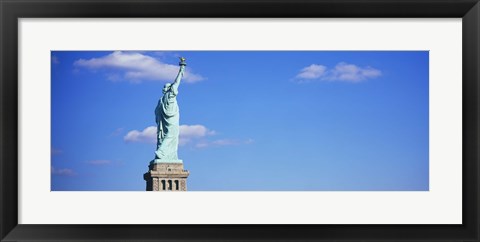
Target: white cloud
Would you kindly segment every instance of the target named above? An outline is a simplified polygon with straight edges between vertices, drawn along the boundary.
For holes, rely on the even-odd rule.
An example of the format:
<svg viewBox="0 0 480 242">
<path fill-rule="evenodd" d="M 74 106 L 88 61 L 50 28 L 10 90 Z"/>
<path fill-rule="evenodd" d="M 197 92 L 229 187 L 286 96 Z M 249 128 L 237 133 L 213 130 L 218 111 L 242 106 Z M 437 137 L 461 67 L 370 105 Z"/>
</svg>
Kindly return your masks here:
<svg viewBox="0 0 480 242">
<path fill-rule="evenodd" d="M 149 126 L 142 131 L 134 130 L 128 132 L 124 137 L 124 141 L 129 142 L 135 142 L 152 143 L 156 143 L 156 139 L 157 127 L 153 126 Z"/>
<path fill-rule="evenodd" d="M 319 65 L 313 64 L 309 66 L 302 69 L 299 74 L 297 74 L 296 78 L 303 79 L 316 79 L 324 75 L 327 69 L 327 67 L 322 65 Z"/>
<path fill-rule="evenodd" d="M 326 81 L 336 81 L 357 83 L 369 79 L 378 77 L 382 75 L 382 72 L 379 70 L 368 66 L 366 67 L 360 67 L 356 65 L 343 62 L 339 62 L 334 68 L 330 69 L 322 65 L 313 64 L 307 67 L 303 68 L 295 78 L 296 81 L 301 83 L 315 81 L 315 80 Z"/>
<path fill-rule="evenodd" d="M 216 145 L 221 146 L 233 145 L 238 143 L 238 141 L 230 139 L 218 139 L 220 140 L 216 140 L 212 141 L 212 144 Z"/>
<path fill-rule="evenodd" d="M 59 64 L 60 63 L 58 57 L 53 55 L 51 57 L 51 62 L 54 64 Z"/>
<path fill-rule="evenodd" d="M 175 78 L 178 72 L 179 66 L 164 63 L 153 57 L 137 52 L 128 52 L 116 51 L 103 57 L 87 59 L 80 59 L 74 62 L 74 67 L 83 67 L 91 69 L 98 69 L 107 68 L 116 69 L 122 71 L 123 76 L 114 73 L 107 74 L 107 79 L 114 81 L 118 81 L 122 78 L 134 82 L 140 82 L 144 80 L 172 82 Z M 183 80 L 191 83 L 203 80 L 204 78 L 200 75 L 192 73 L 187 67 Z"/>
<path fill-rule="evenodd" d="M 180 125 L 180 130 L 179 145 L 184 145 L 188 143 L 194 139 L 202 138 L 208 135 L 214 135 L 215 131 L 210 130 L 202 125 Z M 157 126 L 149 126 L 142 131 L 134 130 L 127 133 L 124 137 L 124 141 L 129 142 L 156 143 L 157 130 Z"/>
<path fill-rule="evenodd" d="M 91 160 L 86 162 L 89 164 L 94 165 L 105 165 L 113 163 L 109 160 Z"/>
<path fill-rule="evenodd" d="M 251 144 L 255 141 L 252 139 L 241 140 L 237 139 L 217 139 L 212 141 L 208 140 L 208 136 L 216 135 L 216 132 L 202 125 L 180 125 L 179 146 L 184 146 L 190 143 L 193 147 L 200 148 L 238 145 Z M 133 142 L 140 143 L 156 143 L 157 130 L 156 126 L 150 126 L 141 131 L 137 130 L 129 131 L 124 137 L 124 141 L 129 143 Z"/>
<path fill-rule="evenodd" d="M 199 142 L 194 146 L 197 148 L 205 148 L 209 146 L 210 144 L 209 142 L 205 141 L 201 141 Z"/>
<path fill-rule="evenodd" d="M 335 67 L 327 78 L 328 80 L 337 81 L 357 82 L 362 81 L 368 79 L 377 77 L 381 75 L 381 71 L 373 68 L 369 67 L 362 68 L 355 65 L 343 62 L 339 62 Z"/>
<path fill-rule="evenodd" d="M 188 143 L 194 139 L 196 139 L 207 136 L 208 135 L 214 135 L 216 131 L 208 130 L 205 126 L 201 125 L 181 125 L 180 128 L 180 134 L 179 145 L 184 145 Z"/>
<path fill-rule="evenodd" d="M 71 169 L 65 168 L 61 169 L 57 169 L 53 167 L 51 167 L 51 174 L 56 175 L 67 176 L 71 176 L 75 175 L 74 171 Z"/>
</svg>

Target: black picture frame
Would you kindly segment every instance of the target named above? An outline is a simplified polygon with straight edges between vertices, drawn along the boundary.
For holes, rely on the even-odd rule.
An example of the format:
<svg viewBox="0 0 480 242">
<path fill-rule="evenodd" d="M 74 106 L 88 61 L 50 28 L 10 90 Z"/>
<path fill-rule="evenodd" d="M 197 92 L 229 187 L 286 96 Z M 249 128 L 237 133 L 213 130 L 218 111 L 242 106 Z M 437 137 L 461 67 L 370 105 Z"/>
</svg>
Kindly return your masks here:
<svg viewBox="0 0 480 242">
<path fill-rule="evenodd" d="M 0 90 L 1 94 L 0 105 L 0 167 L 1 171 L 0 218 L 0 241 L 216 241 L 337 241 L 341 240 L 366 241 L 374 240 L 379 241 L 479 241 L 479 130 L 480 33 L 480 5 L 478 0 L 267 0 L 252 1 L 232 0 L 121 0 L 115 1 L 97 0 L 0 0 L 1 28 Z M 169 17 L 185 18 L 198 17 L 210 17 L 223 18 L 230 17 L 253 18 L 301 17 L 318 18 L 380 18 L 462 18 L 462 58 L 463 64 L 462 75 L 463 163 L 462 171 L 463 221 L 461 225 L 264 225 L 84 225 L 50 225 L 18 224 L 18 79 L 18 27 L 17 22 L 19 18 L 74 18 L 146 18 Z"/>
</svg>

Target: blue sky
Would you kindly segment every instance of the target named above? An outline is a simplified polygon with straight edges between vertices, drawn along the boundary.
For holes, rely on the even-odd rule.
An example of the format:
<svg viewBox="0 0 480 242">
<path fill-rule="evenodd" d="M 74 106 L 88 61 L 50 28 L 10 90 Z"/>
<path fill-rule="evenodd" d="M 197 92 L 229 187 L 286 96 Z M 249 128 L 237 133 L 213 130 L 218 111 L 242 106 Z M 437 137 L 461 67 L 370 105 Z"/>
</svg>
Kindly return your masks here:
<svg viewBox="0 0 480 242">
<path fill-rule="evenodd" d="M 51 51 L 52 133 L 51 190 L 56 191 L 145 191 L 144 173 L 148 171 L 148 163 L 154 158 L 155 144 L 155 121 L 154 110 L 165 82 L 172 82 L 178 71 L 178 56 L 186 56 L 188 67 L 177 98 L 180 109 L 180 138 L 179 157 L 190 172 L 187 185 L 189 191 L 425 191 L 429 189 L 428 117 L 429 63 L 428 51 Z"/>
</svg>

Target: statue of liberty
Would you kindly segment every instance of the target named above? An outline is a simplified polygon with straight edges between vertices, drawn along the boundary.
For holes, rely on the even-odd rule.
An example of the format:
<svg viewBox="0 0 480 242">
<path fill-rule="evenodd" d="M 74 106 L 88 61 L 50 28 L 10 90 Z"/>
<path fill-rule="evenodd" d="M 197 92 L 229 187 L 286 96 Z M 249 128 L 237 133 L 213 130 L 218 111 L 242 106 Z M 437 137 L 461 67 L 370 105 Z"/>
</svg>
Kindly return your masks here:
<svg viewBox="0 0 480 242">
<path fill-rule="evenodd" d="M 179 160 L 177 152 L 179 141 L 179 109 L 176 98 L 178 94 L 178 89 L 185 70 L 186 65 L 185 58 L 181 57 L 179 62 L 180 68 L 178 74 L 174 82 L 165 84 L 163 88 L 163 96 L 158 102 L 155 112 L 157 128 L 157 146 L 155 154 L 155 158 L 151 163 L 182 163 L 182 160 Z"/>
</svg>

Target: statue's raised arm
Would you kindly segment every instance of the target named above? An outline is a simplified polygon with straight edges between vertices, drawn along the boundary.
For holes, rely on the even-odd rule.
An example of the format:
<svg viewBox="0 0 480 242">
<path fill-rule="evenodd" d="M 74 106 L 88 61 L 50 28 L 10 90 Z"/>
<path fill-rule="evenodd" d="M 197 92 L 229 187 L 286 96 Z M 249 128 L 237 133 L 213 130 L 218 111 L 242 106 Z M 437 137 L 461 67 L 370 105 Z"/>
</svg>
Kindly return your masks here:
<svg viewBox="0 0 480 242">
<path fill-rule="evenodd" d="M 171 87 L 174 94 L 177 95 L 178 93 L 178 88 L 180 84 L 182 77 L 183 77 L 186 65 L 187 65 L 185 61 L 186 60 L 184 57 L 180 57 L 180 61 L 179 65 L 180 67 L 179 71 L 175 80 L 172 84 L 172 87 Z"/>
</svg>

